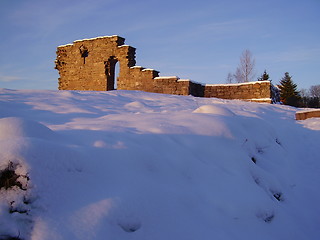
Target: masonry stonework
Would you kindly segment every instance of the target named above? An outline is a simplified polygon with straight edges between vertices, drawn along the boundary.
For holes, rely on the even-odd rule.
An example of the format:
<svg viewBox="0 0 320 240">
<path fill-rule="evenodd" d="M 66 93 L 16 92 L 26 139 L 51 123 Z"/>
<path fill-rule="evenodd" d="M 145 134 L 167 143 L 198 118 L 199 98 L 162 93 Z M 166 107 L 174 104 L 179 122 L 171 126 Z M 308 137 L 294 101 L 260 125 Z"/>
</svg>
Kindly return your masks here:
<svg viewBox="0 0 320 240">
<path fill-rule="evenodd" d="M 304 120 L 310 118 L 320 118 L 320 110 L 316 109 L 311 109 L 313 110 L 305 110 L 300 112 L 296 112 L 295 116 L 296 118 L 296 120 Z"/>
<path fill-rule="evenodd" d="M 86 90 L 105 91 L 118 89 L 121 90 L 137 90 L 158 93 L 182 95 L 192 95 L 198 97 L 214 97 L 228 99 L 239 99 L 251 101 L 256 101 L 271 102 L 272 97 L 271 84 L 269 81 L 263 81 L 238 84 L 230 84 L 204 85 L 187 80 L 180 79 L 177 77 L 160 77 L 158 71 L 141 67 L 136 65 L 135 54 L 136 49 L 130 46 L 124 44 L 125 39 L 118 36 L 107 36 L 74 41 L 72 44 L 62 45 L 57 48 L 56 68 L 59 72 L 59 90 Z M 116 77 L 116 65 L 119 64 L 119 72 Z"/>
<path fill-rule="evenodd" d="M 206 85 L 205 90 L 204 97 L 214 97 L 226 99 L 239 99 L 255 101 L 271 101 L 271 86 L 270 81 L 256 81 L 258 82 L 253 82 L 234 84 L 228 84 L 218 85 L 220 84 L 212 85 Z"/>
</svg>

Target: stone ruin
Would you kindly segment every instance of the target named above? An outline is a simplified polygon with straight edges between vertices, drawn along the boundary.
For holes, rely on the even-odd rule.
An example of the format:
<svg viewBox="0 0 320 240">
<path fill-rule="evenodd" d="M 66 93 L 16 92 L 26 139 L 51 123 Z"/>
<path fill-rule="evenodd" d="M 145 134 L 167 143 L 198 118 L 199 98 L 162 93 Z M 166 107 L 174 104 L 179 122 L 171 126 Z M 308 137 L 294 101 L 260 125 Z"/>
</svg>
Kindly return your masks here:
<svg viewBox="0 0 320 240">
<path fill-rule="evenodd" d="M 295 116 L 296 120 L 305 120 L 309 118 L 320 118 L 320 109 L 313 109 L 311 110 L 305 110 L 296 112 Z"/>
<path fill-rule="evenodd" d="M 74 41 L 72 44 L 62 45 L 57 48 L 57 57 L 55 63 L 60 76 L 59 81 L 59 90 L 82 90 L 93 91 L 126 90 L 137 90 L 157 93 L 181 95 L 192 95 L 198 97 L 214 97 L 228 99 L 240 99 L 249 101 L 272 102 L 273 96 L 272 86 L 270 81 L 263 81 L 235 84 L 207 84 L 205 85 L 191 81 L 187 79 L 180 79 L 176 76 L 170 77 L 160 77 L 159 72 L 153 69 L 144 68 L 140 66 L 136 66 L 135 54 L 136 48 L 124 44 L 125 40 L 124 38 L 114 35 Z M 116 64 L 119 64 L 119 71 L 118 76 L 116 76 Z"/>
</svg>

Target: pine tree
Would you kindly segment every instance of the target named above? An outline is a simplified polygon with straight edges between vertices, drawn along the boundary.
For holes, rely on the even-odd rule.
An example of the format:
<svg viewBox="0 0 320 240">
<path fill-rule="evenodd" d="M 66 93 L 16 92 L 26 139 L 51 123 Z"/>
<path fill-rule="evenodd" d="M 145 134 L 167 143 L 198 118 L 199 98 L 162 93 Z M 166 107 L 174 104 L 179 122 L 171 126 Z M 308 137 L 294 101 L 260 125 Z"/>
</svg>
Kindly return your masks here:
<svg viewBox="0 0 320 240">
<path fill-rule="evenodd" d="M 299 104 L 300 96 L 298 91 L 297 90 L 297 85 L 292 81 L 291 77 L 287 71 L 285 74 L 285 75 L 280 81 L 279 90 L 280 88 L 280 99 L 283 104 L 287 105 L 296 106 L 296 108 Z"/>
<path fill-rule="evenodd" d="M 266 80 L 271 81 L 269 78 L 269 74 L 267 74 L 266 69 L 263 74 L 262 73 L 261 77 L 258 78 L 258 81 L 268 81 Z"/>
</svg>

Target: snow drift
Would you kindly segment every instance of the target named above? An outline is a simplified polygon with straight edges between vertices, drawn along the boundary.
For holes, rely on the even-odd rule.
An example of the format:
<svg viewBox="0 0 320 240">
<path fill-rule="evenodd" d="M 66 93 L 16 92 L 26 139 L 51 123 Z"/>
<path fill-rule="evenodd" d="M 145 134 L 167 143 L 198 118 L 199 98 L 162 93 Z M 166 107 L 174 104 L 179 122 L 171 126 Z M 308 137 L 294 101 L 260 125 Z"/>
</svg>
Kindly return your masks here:
<svg viewBox="0 0 320 240">
<path fill-rule="evenodd" d="M 295 108 L 284 106 L 224 100 L 176 96 L 129 91 L 91 92 L 14 90 L 0 89 L 0 239 L 16 238 L 37 240 L 68 239 L 154 239 L 204 239 L 320 239 L 320 210 L 318 206 L 320 199 L 320 160 L 319 156 L 320 120 L 315 118 L 302 121 L 294 121 Z"/>
</svg>

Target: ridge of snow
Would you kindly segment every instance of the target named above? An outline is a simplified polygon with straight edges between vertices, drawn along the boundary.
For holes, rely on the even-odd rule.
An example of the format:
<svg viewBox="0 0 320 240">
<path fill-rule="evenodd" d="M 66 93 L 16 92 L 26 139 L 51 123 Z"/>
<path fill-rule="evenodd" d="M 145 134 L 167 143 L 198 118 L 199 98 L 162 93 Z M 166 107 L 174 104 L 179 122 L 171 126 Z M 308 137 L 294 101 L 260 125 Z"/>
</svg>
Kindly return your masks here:
<svg viewBox="0 0 320 240">
<path fill-rule="evenodd" d="M 80 39 L 73 41 L 73 43 L 66 44 L 62 45 L 59 45 L 58 48 L 60 47 L 71 46 L 75 43 L 84 41 L 88 41 L 93 40 L 106 38 L 119 37 L 118 35 L 113 35 L 111 36 L 100 36 L 92 38 Z M 120 45 L 123 46 L 128 46 L 126 45 Z"/>
<path fill-rule="evenodd" d="M 188 79 L 178 79 L 178 82 L 190 82 L 192 80 Z"/>
<path fill-rule="evenodd" d="M 205 84 L 205 86 L 233 86 L 248 85 L 257 84 L 271 82 L 267 80 L 265 81 L 256 81 L 250 82 L 238 83 L 222 84 Z"/>
<path fill-rule="evenodd" d="M 92 38 L 82 39 L 77 40 L 73 41 L 73 43 L 80 42 L 84 41 L 100 39 L 107 38 L 120 37 L 117 35 L 113 35 L 111 36 L 100 36 Z"/>
<path fill-rule="evenodd" d="M 153 78 L 157 80 L 166 79 L 175 79 L 179 80 L 179 77 L 175 76 L 161 76 Z"/>
<path fill-rule="evenodd" d="M 320 111 L 319 107 L 318 109 L 308 108 L 304 108 L 306 109 L 299 110 L 295 113 L 299 113 L 314 112 L 319 112 Z"/>
</svg>

